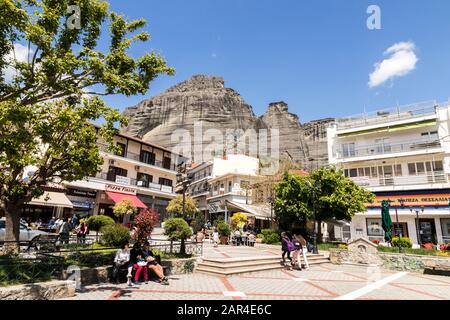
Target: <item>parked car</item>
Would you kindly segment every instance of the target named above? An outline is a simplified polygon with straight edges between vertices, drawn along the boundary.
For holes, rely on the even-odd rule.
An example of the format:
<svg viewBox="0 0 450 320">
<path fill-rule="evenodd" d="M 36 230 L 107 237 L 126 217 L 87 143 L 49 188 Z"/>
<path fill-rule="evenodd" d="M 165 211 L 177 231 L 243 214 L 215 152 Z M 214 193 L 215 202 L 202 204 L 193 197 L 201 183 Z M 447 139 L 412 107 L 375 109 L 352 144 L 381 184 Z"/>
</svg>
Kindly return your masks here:
<svg viewBox="0 0 450 320">
<path fill-rule="evenodd" d="M 42 235 L 53 235 L 50 233 L 46 232 L 37 230 L 33 230 L 26 225 L 25 223 L 21 222 L 20 225 L 20 235 L 19 237 L 20 241 L 25 241 L 23 242 L 34 240 L 39 236 Z M 5 240 L 6 231 L 5 229 L 6 219 L 4 218 L 0 218 L 0 242 L 6 241 Z"/>
</svg>

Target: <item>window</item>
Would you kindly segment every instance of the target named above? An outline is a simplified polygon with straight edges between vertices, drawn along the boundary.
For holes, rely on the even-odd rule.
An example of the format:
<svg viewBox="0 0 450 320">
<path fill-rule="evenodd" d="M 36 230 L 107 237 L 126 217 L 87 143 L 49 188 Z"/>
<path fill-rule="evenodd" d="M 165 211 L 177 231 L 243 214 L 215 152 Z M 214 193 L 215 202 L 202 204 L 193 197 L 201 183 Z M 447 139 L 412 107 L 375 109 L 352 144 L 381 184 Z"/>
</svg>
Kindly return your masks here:
<svg viewBox="0 0 450 320">
<path fill-rule="evenodd" d="M 154 182 L 153 181 L 153 176 L 143 173 L 138 173 L 137 176 L 137 185 L 140 186 L 148 188 L 150 183 Z"/>
<path fill-rule="evenodd" d="M 434 161 L 433 164 L 433 171 L 443 171 L 443 162 L 441 161 Z"/>
<path fill-rule="evenodd" d="M 232 192 L 232 181 L 229 181 L 228 184 L 228 192 Z"/>
<path fill-rule="evenodd" d="M 169 157 L 164 157 L 163 160 L 163 168 L 168 169 L 170 170 L 171 168 L 171 158 Z"/>
<path fill-rule="evenodd" d="M 431 132 L 427 132 L 421 133 L 421 135 L 423 139 L 431 142 L 439 140 L 438 132 L 437 131 L 433 131 Z"/>
<path fill-rule="evenodd" d="M 116 176 L 120 176 L 127 177 L 127 170 L 123 169 L 118 167 L 110 166 L 107 175 L 107 180 L 110 181 L 116 181 Z"/>
<path fill-rule="evenodd" d="M 140 161 L 147 164 L 154 165 L 155 163 L 155 154 L 151 152 L 145 151 L 141 151 L 140 157 Z"/>
<path fill-rule="evenodd" d="M 399 164 L 398 164 L 394 166 L 395 176 L 402 176 L 402 166 Z"/>
<path fill-rule="evenodd" d="M 342 152 L 344 157 L 352 157 L 356 156 L 355 149 L 355 143 L 344 143 L 346 144 L 342 144 Z"/>
<path fill-rule="evenodd" d="M 416 164 L 417 172 L 418 175 L 424 175 L 425 173 L 425 168 L 424 163 L 421 162 Z"/>
<path fill-rule="evenodd" d="M 120 149 L 118 156 L 119 154 L 121 157 L 125 157 L 126 153 L 126 145 L 122 143 L 117 143 L 117 145 Z"/>
<path fill-rule="evenodd" d="M 357 169 L 349 169 L 349 177 L 357 177 Z"/>
<path fill-rule="evenodd" d="M 365 168 L 364 169 L 364 176 L 366 177 L 370 177 L 371 173 L 371 171 L 369 167 Z"/>
<path fill-rule="evenodd" d="M 377 172 L 377 167 L 371 167 L 371 177 L 376 178 L 378 177 Z"/>
<path fill-rule="evenodd" d="M 408 171 L 409 175 L 416 175 L 416 170 L 415 163 L 409 163 L 408 166 Z"/>
<path fill-rule="evenodd" d="M 391 152 L 391 148 L 390 143 L 388 138 L 384 138 L 382 139 L 376 139 L 375 142 L 377 153 L 384 153 Z"/>
<path fill-rule="evenodd" d="M 165 186 L 172 186 L 172 182 L 173 184 L 172 180 L 164 178 L 159 178 L 159 184 Z"/>
<path fill-rule="evenodd" d="M 382 228 L 382 220 L 381 218 L 377 219 L 379 218 L 375 219 L 367 219 L 367 235 L 370 236 L 383 236 L 384 234 L 384 232 Z"/>
<path fill-rule="evenodd" d="M 441 221 L 442 233 L 444 237 L 450 237 L 450 219 L 446 218 L 447 219 L 441 219 Z"/>
</svg>

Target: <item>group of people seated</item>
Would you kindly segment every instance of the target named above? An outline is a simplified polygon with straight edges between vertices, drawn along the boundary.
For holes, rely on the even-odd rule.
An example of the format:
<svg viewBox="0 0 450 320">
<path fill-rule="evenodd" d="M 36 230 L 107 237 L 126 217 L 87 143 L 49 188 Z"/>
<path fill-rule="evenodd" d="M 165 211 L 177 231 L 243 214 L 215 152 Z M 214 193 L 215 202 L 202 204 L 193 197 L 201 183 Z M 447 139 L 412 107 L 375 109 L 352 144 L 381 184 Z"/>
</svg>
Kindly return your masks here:
<svg viewBox="0 0 450 320">
<path fill-rule="evenodd" d="M 143 244 L 136 242 L 131 250 L 129 250 L 129 244 L 125 242 L 117 252 L 114 260 L 113 279 L 117 284 L 119 281 L 119 272 L 123 270 L 127 270 L 127 282 L 128 286 L 132 286 L 139 282 L 141 273 L 143 273 L 145 283 L 148 283 L 148 271 L 151 270 L 156 274 L 159 279 L 159 282 L 163 285 L 169 285 L 168 278 L 164 276 L 164 271 L 161 265 L 160 256 L 158 255 L 155 256 L 150 248 L 149 242 L 145 241 Z M 134 271 L 134 282 L 132 281 L 133 277 L 132 272 Z"/>
</svg>

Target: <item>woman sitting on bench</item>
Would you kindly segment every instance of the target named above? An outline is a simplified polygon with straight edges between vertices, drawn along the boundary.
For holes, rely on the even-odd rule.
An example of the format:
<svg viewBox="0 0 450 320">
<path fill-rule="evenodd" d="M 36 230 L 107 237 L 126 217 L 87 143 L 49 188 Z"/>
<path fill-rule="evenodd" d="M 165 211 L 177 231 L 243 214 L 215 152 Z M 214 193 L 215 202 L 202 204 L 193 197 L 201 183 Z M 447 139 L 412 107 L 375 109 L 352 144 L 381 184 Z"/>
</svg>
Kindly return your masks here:
<svg viewBox="0 0 450 320">
<path fill-rule="evenodd" d="M 152 251 L 150 250 L 148 241 L 146 241 L 143 246 L 142 253 L 147 262 L 147 265 L 148 269 L 153 270 L 160 280 L 160 283 L 164 285 L 169 285 L 168 279 L 164 275 L 164 271 L 161 265 L 160 264 L 160 256 L 155 257 Z"/>
</svg>

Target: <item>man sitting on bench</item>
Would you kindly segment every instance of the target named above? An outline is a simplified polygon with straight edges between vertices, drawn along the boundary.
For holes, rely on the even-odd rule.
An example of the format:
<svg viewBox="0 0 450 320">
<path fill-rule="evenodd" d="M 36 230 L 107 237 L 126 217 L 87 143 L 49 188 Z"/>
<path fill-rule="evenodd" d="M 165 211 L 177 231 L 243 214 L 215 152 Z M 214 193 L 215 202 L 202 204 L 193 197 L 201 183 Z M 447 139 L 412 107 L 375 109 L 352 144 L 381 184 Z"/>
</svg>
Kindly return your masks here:
<svg viewBox="0 0 450 320">
<path fill-rule="evenodd" d="M 154 256 L 153 252 L 150 250 L 148 241 L 145 241 L 143 245 L 142 252 L 144 256 L 144 259 L 148 260 L 147 261 L 147 267 L 151 270 L 153 270 L 160 280 L 161 285 L 169 285 L 168 279 L 164 275 L 164 271 L 161 265 L 160 256 Z"/>
</svg>

